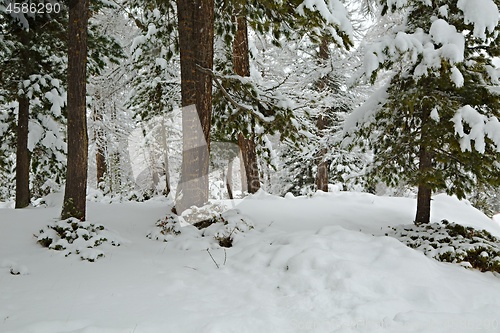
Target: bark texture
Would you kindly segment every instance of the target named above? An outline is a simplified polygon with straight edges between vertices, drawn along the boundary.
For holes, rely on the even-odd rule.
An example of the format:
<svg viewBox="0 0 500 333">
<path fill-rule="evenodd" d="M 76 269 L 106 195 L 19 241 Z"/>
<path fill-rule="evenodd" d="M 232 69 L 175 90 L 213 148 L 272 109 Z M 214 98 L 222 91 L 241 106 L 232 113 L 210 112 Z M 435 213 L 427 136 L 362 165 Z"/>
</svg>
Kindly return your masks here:
<svg viewBox="0 0 500 333">
<path fill-rule="evenodd" d="M 315 179 L 316 186 L 317 190 L 328 192 L 328 187 L 329 179 L 328 174 L 330 163 L 325 157 L 328 151 L 324 148 L 321 148 L 317 155 L 317 171 Z M 320 61 L 324 61 L 329 58 L 328 39 L 324 37 L 320 45 L 318 56 Z M 324 131 L 328 125 L 328 118 L 324 115 L 319 115 L 316 125 L 318 130 L 319 136 L 322 137 L 324 136 Z M 324 89 L 326 86 L 326 80 L 322 78 L 318 83 L 318 89 Z"/>
<path fill-rule="evenodd" d="M 105 140 L 102 131 L 96 129 L 94 132 L 94 140 L 96 143 L 97 148 L 96 153 L 96 168 L 97 182 L 96 187 L 102 189 L 102 183 L 105 179 L 105 175 L 107 171 L 106 157 L 105 155 L 104 142 Z M 101 111 L 97 107 L 94 111 L 94 121 L 97 123 L 102 123 L 103 119 Z M 99 96 L 97 94 L 96 98 L 99 100 Z"/>
<path fill-rule="evenodd" d="M 191 206 L 201 206 L 208 201 L 208 178 L 210 139 L 209 135 L 211 123 L 212 107 L 212 79 L 210 75 L 198 69 L 202 68 L 212 70 L 213 66 L 214 10 L 214 0 L 209 0 L 177 0 L 178 14 L 181 72 L 181 87 L 183 114 L 182 124 L 183 130 L 183 150 L 181 180 L 176 195 L 176 204 L 175 211 L 180 213 Z"/>
<path fill-rule="evenodd" d="M 241 10 L 234 19 L 237 25 L 237 29 L 233 43 L 233 65 L 235 74 L 242 76 L 250 76 L 249 50 L 248 37 L 248 31 L 246 19 L 243 15 L 242 17 Z M 256 193 L 260 188 L 260 178 L 257 157 L 255 139 L 253 134 L 248 138 L 244 137 L 242 133 L 239 133 L 238 138 L 238 143 L 242 156 L 245 171 L 246 189 L 249 193 Z M 246 124 L 242 124 L 244 127 Z"/>
<path fill-rule="evenodd" d="M 25 97 L 21 97 L 18 99 L 19 105 L 18 112 L 17 135 L 16 160 L 16 195 L 15 208 L 22 208 L 27 207 L 30 203 L 29 175 L 30 163 L 30 153 L 28 149 L 28 135 L 29 113 L 29 100 Z"/>
<path fill-rule="evenodd" d="M 431 198 L 432 194 L 432 190 L 426 183 L 425 179 L 432 171 L 432 155 L 426 145 L 427 137 L 426 128 L 430 118 L 430 110 L 424 110 L 422 116 L 421 135 L 419 153 L 419 172 L 421 181 L 418 185 L 417 202 L 417 208 L 415 220 L 415 224 L 425 224 L 430 222 Z"/>
<path fill-rule="evenodd" d="M 316 177 L 315 181 L 317 189 L 328 193 L 328 187 L 329 179 L 328 175 L 329 167 L 330 162 L 325 159 L 325 155 L 327 154 L 327 150 L 325 148 L 321 148 L 318 153 L 318 160 Z M 321 137 L 324 135 L 323 132 L 326 128 L 328 123 L 326 117 L 320 115 L 317 121 L 317 128 L 319 132 Z"/>
<path fill-rule="evenodd" d="M 67 177 L 61 219 L 72 217 L 84 221 L 86 216 L 86 197 L 87 177 L 88 145 L 86 111 L 86 75 L 87 53 L 87 30 L 89 11 L 89 0 L 69 0 L 68 56 L 68 91 L 67 96 L 68 118 L 67 130 L 68 136 Z"/>
</svg>

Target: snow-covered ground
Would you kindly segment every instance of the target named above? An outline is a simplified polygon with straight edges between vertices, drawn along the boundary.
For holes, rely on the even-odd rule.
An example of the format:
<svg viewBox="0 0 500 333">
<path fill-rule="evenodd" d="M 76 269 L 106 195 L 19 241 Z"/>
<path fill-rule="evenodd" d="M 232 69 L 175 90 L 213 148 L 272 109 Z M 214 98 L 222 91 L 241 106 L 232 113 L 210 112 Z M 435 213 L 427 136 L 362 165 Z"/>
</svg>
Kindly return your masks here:
<svg viewBox="0 0 500 333">
<path fill-rule="evenodd" d="M 167 243 L 148 239 L 145 235 L 154 228 L 154 223 L 167 212 L 166 201 L 157 199 L 144 203 L 124 203 L 106 204 L 89 202 L 88 221 L 105 225 L 123 241 L 120 247 L 100 246 L 107 256 L 91 264 L 75 256 L 64 257 L 61 252 L 46 249 L 37 244 L 35 237 L 45 225 L 56 218 L 60 212 L 60 198 L 54 196 L 46 208 L 11 209 L 6 203 L 0 211 L 0 333 L 150 333 L 189 332 L 195 333 L 294 332 L 429 332 L 500 332 L 500 276 L 465 269 L 456 265 L 437 262 L 383 234 L 387 226 L 412 223 L 416 200 L 405 198 L 376 197 L 367 193 L 317 193 L 312 198 L 288 196 L 281 198 L 262 193 L 238 203 L 237 208 L 256 227 L 249 232 L 236 235 L 233 247 L 224 251 L 212 240 L 190 231 Z M 500 226 L 466 203 L 439 194 L 433 199 L 432 221 L 442 219 L 486 229 L 500 237 Z M 22 274 L 10 275 L 11 268 Z"/>
</svg>

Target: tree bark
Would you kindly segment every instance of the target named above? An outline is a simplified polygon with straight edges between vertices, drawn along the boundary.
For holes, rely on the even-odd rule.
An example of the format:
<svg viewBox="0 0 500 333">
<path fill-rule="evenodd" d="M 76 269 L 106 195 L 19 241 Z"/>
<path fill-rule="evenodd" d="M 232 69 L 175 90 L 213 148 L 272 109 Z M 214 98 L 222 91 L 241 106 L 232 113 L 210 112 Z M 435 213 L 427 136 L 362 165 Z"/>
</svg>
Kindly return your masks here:
<svg viewBox="0 0 500 333">
<path fill-rule="evenodd" d="M 248 140 L 240 133 L 238 136 L 238 144 L 240 148 L 246 177 L 246 185 L 248 193 L 256 193 L 260 188 L 260 184 L 259 169 L 257 161 L 256 148 L 253 134 Z"/>
<path fill-rule="evenodd" d="M 325 158 L 326 153 L 327 155 L 327 151 L 325 148 L 321 148 L 318 153 L 318 161 L 316 177 L 315 181 L 317 189 L 328 193 L 328 185 L 329 181 L 328 172 L 330 163 Z M 320 134 L 320 137 L 323 137 L 323 132 L 327 126 L 327 119 L 322 115 L 320 115 L 317 121 L 317 128 Z"/>
<path fill-rule="evenodd" d="M 87 29 L 89 13 L 89 0 L 69 0 L 68 56 L 68 92 L 67 96 L 68 118 L 67 130 L 68 140 L 67 172 L 65 193 L 61 218 L 65 219 L 72 217 L 84 221 L 86 217 L 86 193 L 87 179 L 88 145 L 86 111 L 86 75 L 87 53 Z"/>
<path fill-rule="evenodd" d="M 237 29 L 233 43 L 233 66 L 235 74 L 246 77 L 250 76 L 249 48 L 248 39 L 248 31 L 246 19 L 242 11 L 236 13 L 234 20 L 237 25 Z M 246 139 L 241 132 L 238 135 L 238 144 L 242 154 L 243 161 L 245 168 L 245 174 L 248 193 L 256 193 L 260 188 L 260 180 L 255 141 L 254 135 L 253 135 Z M 246 126 L 248 124 L 242 124 L 242 126 Z"/>
<path fill-rule="evenodd" d="M 328 187 L 329 179 L 328 174 L 330 162 L 325 159 L 327 153 L 327 149 L 321 148 L 317 155 L 317 171 L 315 181 L 317 190 L 328 192 Z M 324 61 L 329 58 L 328 39 L 325 37 L 323 37 L 320 45 L 319 50 L 318 56 L 320 61 Z M 324 115 L 320 114 L 317 120 L 317 127 L 320 138 L 324 136 L 324 131 L 328 125 L 328 119 Z M 326 80 L 323 78 L 321 78 L 317 85 L 320 90 L 325 88 L 326 84 Z"/>
<path fill-rule="evenodd" d="M 29 175 L 30 163 L 30 153 L 28 149 L 28 138 L 29 116 L 29 100 L 25 97 L 19 97 L 18 102 L 19 105 L 18 110 L 17 137 L 16 160 L 16 197 L 15 208 L 22 208 L 27 207 L 30 203 Z"/>
<path fill-rule="evenodd" d="M 97 185 L 96 183 L 97 188 L 102 190 L 102 183 L 105 179 L 104 178 L 107 171 L 105 152 L 103 145 L 104 138 L 102 138 L 102 130 L 97 128 L 94 132 L 94 140 L 96 144 L 97 149 L 95 159 L 96 157 L 96 163 Z M 94 121 L 102 124 L 102 116 L 101 111 L 96 107 L 94 110 Z M 96 98 L 99 100 L 99 97 Z"/>
<path fill-rule="evenodd" d="M 97 147 L 96 158 L 97 179 L 97 188 L 103 189 L 102 183 L 105 179 L 105 175 L 107 171 L 105 152 L 103 148 L 99 146 Z"/>
<path fill-rule="evenodd" d="M 233 163 L 234 159 L 230 158 L 228 161 L 228 164 L 226 178 L 226 187 L 228 194 L 228 198 L 230 199 L 234 199 L 233 193 L 232 188 L 233 190 Z"/>
<path fill-rule="evenodd" d="M 163 195 L 168 196 L 171 191 L 170 178 L 169 157 L 166 126 L 164 117 L 163 119 L 162 117 L 162 127 L 161 131 L 162 139 L 162 144 L 164 152 L 163 151 L 164 163 L 165 183 L 165 187 L 163 193 Z"/>
<path fill-rule="evenodd" d="M 415 224 L 425 224 L 430 223 L 431 200 L 432 190 L 428 185 L 425 180 L 432 171 L 432 156 L 426 144 L 427 139 L 426 126 L 430 117 L 430 110 L 423 110 L 422 118 L 420 143 L 419 154 L 419 172 L 420 182 L 418 185 L 417 204 L 417 208 L 415 220 Z"/>
<path fill-rule="evenodd" d="M 183 113 L 182 125 L 183 129 L 183 152 L 181 172 L 181 180 L 177 190 L 175 212 L 180 213 L 191 206 L 201 206 L 208 201 L 208 178 L 210 139 L 209 135 L 210 131 L 212 110 L 212 79 L 210 75 L 199 70 L 198 67 L 212 70 L 213 66 L 214 38 L 214 0 L 177 0 L 181 70 L 181 89 Z"/>
</svg>

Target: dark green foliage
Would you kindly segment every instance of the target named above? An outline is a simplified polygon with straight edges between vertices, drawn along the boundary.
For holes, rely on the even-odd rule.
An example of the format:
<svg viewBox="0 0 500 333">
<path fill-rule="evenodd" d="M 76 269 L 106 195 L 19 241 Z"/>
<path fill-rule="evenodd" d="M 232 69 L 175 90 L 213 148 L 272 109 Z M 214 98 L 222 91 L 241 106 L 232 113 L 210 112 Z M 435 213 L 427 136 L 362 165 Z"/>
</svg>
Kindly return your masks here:
<svg viewBox="0 0 500 333">
<path fill-rule="evenodd" d="M 58 251 L 64 251 L 65 257 L 73 253 L 79 255 L 82 260 L 86 260 L 92 262 L 96 259 L 104 256 L 104 252 L 97 250 L 92 250 L 104 243 L 108 243 L 114 246 L 120 246 L 120 242 L 112 238 L 110 233 L 102 225 L 79 221 L 73 217 L 62 221 L 56 221 L 40 231 L 37 242 L 44 247 Z"/>
<path fill-rule="evenodd" d="M 441 0 L 430 3 L 409 0 L 406 8 L 389 8 L 386 1 L 381 1 L 384 7 L 383 15 L 392 15 L 394 11 L 407 15 L 405 19 L 406 26 L 396 31 L 412 36 L 429 32 L 432 24 L 438 18 L 455 27 L 460 38 L 464 38 L 464 61 L 454 60 L 439 52 L 442 45 L 434 42 L 434 56 L 438 55 L 437 62 L 430 66 L 429 54 L 410 47 L 409 51 L 399 50 L 397 44 L 380 44 L 382 52 L 374 51 L 380 59 L 379 68 L 370 74 L 372 79 L 376 78 L 378 72 L 386 68 L 394 73 L 387 87 L 387 98 L 374 107 L 378 110 L 367 123 L 358 126 L 358 144 L 375 152 L 369 175 L 371 183 L 383 182 L 393 187 L 403 184 L 427 187 L 434 192 L 441 191 L 464 198 L 479 188 L 487 190 L 500 186 L 499 143 L 494 141 L 491 133 L 484 132 L 484 145 L 478 144 L 479 139 L 467 140 L 472 130 L 470 122 L 461 117 L 462 108 L 470 108 L 481 122 L 488 120 L 494 122 L 500 118 L 500 96 L 493 92 L 492 86 L 498 85 L 490 75 L 492 60 L 498 47 L 498 28 L 494 31 L 487 31 L 485 40 L 475 37 L 473 23 L 465 21 L 463 12 L 457 8 L 456 2 Z M 431 161 L 430 166 L 419 167 L 422 162 L 420 153 L 423 149 Z M 444 17 L 439 9 L 446 4 L 449 14 Z M 455 80 L 453 75 L 459 73 L 463 78 L 463 85 Z"/>
<path fill-rule="evenodd" d="M 398 239 L 408 246 L 423 252 L 428 256 L 443 262 L 458 263 L 465 267 L 471 267 L 483 272 L 490 271 L 500 273 L 500 240 L 484 230 L 479 230 L 453 223 L 444 220 L 439 223 L 435 223 L 427 225 L 413 226 L 403 226 L 393 227 L 387 235 Z"/>
</svg>

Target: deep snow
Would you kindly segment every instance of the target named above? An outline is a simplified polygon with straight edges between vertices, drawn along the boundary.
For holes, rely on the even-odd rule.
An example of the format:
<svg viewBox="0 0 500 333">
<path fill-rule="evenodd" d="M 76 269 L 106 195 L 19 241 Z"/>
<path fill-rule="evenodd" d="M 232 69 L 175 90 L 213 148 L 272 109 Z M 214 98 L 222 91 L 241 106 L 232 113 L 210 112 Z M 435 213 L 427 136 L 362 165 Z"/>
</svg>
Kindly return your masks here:
<svg viewBox="0 0 500 333">
<path fill-rule="evenodd" d="M 59 252 L 45 249 L 35 243 L 39 230 L 59 215 L 61 197 L 53 195 L 46 208 L 11 209 L 6 203 L 0 211 L 0 333 L 67 333 L 264 332 L 500 332 L 500 276 L 465 269 L 456 265 L 437 262 L 383 234 L 387 226 L 411 223 L 415 208 L 414 199 L 381 197 L 360 193 L 318 193 L 311 197 L 275 197 L 262 192 L 237 203 L 237 208 L 256 228 L 235 238 L 234 247 L 223 251 L 209 237 L 202 238 L 188 226 L 186 232 L 169 242 L 152 241 L 145 235 L 154 228 L 154 223 L 167 212 L 167 201 L 157 198 L 141 204 L 132 202 L 108 204 L 88 202 L 88 221 L 105 225 L 121 239 L 121 247 L 100 246 L 107 256 L 93 263 L 82 261 L 76 256 L 65 257 Z M 500 226 L 465 202 L 439 194 L 433 199 L 432 221 L 444 219 L 485 229 L 500 237 Z M 221 268 L 216 267 L 210 253 Z M 10 274 L 11 269 L 20 275 Z"/>
</svg>

